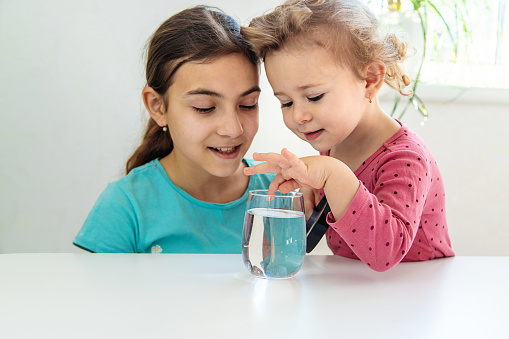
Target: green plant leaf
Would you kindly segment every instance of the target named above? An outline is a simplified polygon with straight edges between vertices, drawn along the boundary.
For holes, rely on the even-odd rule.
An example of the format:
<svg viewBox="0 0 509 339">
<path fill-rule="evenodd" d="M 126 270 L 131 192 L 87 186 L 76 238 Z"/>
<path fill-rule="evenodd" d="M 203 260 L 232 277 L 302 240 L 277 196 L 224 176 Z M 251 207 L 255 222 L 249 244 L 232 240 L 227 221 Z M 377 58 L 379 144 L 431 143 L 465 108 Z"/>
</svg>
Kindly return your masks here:
<svg viewBox="0 0 509 339">
<path fill-rule="evenodd" d="M 454 44 L 455 48 L 455 54 L 457 51 L 457 42 L 453 35 L 453 34 L 447 22 L 440 11 L 438 9 L 431 0 L 426 0 L 427 4 L 435 11 L 440 18 L 441 20 L 444 24 L 446 28 L 448 33 L 451 40 Z"/>
</svg>

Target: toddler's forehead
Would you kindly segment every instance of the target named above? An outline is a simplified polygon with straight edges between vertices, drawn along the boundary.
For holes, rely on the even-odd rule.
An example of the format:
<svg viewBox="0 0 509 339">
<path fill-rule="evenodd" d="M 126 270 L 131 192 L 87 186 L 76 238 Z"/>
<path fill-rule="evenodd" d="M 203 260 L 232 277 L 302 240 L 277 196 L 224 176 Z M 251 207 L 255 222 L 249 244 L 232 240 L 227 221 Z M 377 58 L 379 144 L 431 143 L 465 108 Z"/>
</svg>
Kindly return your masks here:
<svg viewBox="0 0 509 339">
<path fill-rule="evenodd" d="M 335 48 L 324 39 L 316 38 L 313 36 L 298 36 L 287 41 L 279 48 L 268 52 L 265 58 L 266 62 L 271 56 L 278 55 L 283 55 L 296 56 L 302 58 L 306 58 L 306 56 L 316 55 L 320 55 L 320 58 L 334 63 L 340 67 L 348 66 L 345 58 L 346 56 L 341 53 L 338 54 Z"/>
</svg>

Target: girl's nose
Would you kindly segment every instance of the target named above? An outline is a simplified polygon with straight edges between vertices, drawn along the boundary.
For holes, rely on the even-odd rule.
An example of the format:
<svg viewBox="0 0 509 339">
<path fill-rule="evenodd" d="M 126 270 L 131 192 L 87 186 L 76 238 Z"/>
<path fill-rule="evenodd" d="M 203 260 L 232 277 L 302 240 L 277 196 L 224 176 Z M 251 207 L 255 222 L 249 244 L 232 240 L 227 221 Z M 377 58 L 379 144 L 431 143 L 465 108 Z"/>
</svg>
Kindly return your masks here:
<svg viewBox="0 0 509 339">
<path fill-rule="evenodd" d="M 235 109 L 234 111 L 230 112 L 225 112 L 222 119 L 220 120 L 218 130 L 218 134 L 225 136 L 233 138 L 240 136 L 243 132 L 243 128 L 237 112 Z"/>
</svg>

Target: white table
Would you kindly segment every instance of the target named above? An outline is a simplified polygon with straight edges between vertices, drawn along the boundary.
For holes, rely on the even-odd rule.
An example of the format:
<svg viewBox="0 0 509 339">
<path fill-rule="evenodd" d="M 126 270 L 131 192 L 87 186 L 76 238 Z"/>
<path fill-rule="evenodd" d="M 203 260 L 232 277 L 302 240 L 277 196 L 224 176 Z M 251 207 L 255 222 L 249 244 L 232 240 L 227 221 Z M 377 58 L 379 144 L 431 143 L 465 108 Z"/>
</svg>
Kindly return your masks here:
<svg viewBox="0 0 509 339">
<path fill-rule="evenodd" d="M 0 338 L 313 338 L 509 338 L 509 257 L 460 257 L 413 263 L 402 263 L 383 274 L 373 271 L 359 261 L 331 256 L 308 256 L 302 269 L 294 278 L 283 280 L 254 279 L 245 269 L 240 255 L 114 254 L 84 254 L 0 254 Z"/>
</svg>

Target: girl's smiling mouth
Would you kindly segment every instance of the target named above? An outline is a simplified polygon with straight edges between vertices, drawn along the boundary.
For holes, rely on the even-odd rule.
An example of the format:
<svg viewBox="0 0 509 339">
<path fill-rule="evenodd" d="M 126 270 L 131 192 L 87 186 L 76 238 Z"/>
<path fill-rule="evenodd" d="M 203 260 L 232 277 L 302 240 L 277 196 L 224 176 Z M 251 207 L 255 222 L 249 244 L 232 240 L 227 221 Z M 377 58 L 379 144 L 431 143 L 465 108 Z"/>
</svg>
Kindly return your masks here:
<svg viewBox="0 0 509 339">
<path fill-rule="evenodd" d="M 303 132 L 304 135 L 307 140 L 310 141 L 314 140 L 320 136 L 324 130 L 325 129 L 320 129 L 315 131 L 309 132 Z"/>
<path fill-rule="evenodd" d="M 236 158 L 239 154 L 241 146 L 242 145 L 235 145 L 237 146 L 216 147 L 208 147 L 212 152 L 214 154 L 223 159 L 232 159 Z"/>
</svg>

